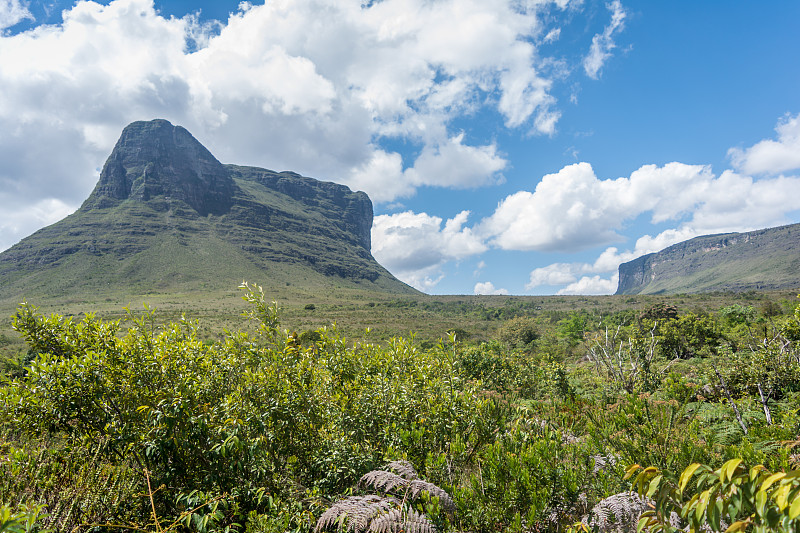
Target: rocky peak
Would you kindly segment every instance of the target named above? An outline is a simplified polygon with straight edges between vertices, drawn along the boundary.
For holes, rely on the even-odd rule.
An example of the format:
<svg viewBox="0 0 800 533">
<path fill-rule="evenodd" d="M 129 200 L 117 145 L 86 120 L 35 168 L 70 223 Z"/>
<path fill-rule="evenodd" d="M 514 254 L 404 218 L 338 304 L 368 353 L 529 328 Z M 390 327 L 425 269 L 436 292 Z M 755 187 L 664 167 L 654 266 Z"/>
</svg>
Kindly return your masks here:
<svg viewBox="0 0 800 533">
<path fill-rule="evenodd" d="M 126 200 L 143 201 L 159 198 L 172 202 L 177 201 L 185 203 L 202 216 L 225 214 L 232 205 L 235 186 L 228 170 L 200 143 L 185 129 L 162 119 L 133 122 L 125 128 L 103 168 L 98 184 L 87 202 L 87 207 L 107 207 Z"/>
</svg>

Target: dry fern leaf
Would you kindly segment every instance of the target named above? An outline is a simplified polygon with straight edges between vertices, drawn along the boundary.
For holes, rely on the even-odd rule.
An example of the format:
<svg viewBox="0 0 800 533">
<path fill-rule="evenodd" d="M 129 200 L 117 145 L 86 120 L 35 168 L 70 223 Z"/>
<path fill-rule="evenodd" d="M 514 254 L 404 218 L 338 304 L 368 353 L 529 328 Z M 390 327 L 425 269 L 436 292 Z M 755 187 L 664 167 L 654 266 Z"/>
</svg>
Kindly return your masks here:
<svg viewBox="0 0 800 533">
<path fill-rule="evenodd" d="M 361 488 L 370 488 L 386 493 L 391 493 L 399 497 L 403 497 L 410 496 L 410 500 L 417 500 L 423 492 L 427 492 L 429 496 L 438 498 L 441 506 L 446 512 L 451 513 L 455 512 L 456 506 L 450 495 L 445 491 L 436 485 L 419 479 L 408 480 L 392 472 L 381 470 L 375 470 L 368 473 L 361 477 L 358 484 Z"/>
<path fill-rule="evenodd" d="M 449 513 L 455 512 L 456 506 L 450 495 L 445 491 L 436 485 L 434 484 L 417 479 L 410 482 L 410 490 L 411 498 L 416 500 L 422 492 L 426 492 L 432 497 L 437 497 L 442 509 Z"/>
<path fill-rule="evenodd" d="M 620 459 L 618 455 L 613 454 L 607 455 L 596 454 L 591 456 L 594 462 L 593 474 L 597 474 L 598 472 L 605 471 L 613 467 L 618 463 Z"/>
<path fill-rule="evenodd" d="M 393 472 L 408 480 L 418 479 L 418 475 L 413 466 L 409 461 L 403 460 L 397 460 L 386 464 L 382 469 Z"/>
<path fill-rule="evenodd" d="M 592 526 L 602 533 L 624 533 L 630 531 L 636 531 L 639 515 L 648 508 L 648 502 L 637 494 L 633 492 L 622 492 L 608 497 L 602 500 L 591 510 L 589 518 L 587 525 Z"/>
<path fill-rule="evenodd" d="M 371 524 L 369 529 L 370 533 L 436 533 L 435 527 L 423 514 L 419 513 L 412 508 L 405 507 L 401 509 L 394 509 L 374 519 Z"/>
<path fill-rule="evenodd" d="M 337 532 L 349 531 L 355 533 L 360 533 L 365 531 L 369 528 L 372 521 L 377 517 L 385 514 L 401 506 L 401 502 L 391 497 L 381 497 L 373 495 L 366 496 L 353 496 L 337 502 L 324 512 L 318 520 L 314 529 L 315 533 L 334 527 Z"/>
<path fill-rule="evenodd" d="M 399 488 L 402 493 L 410 481 L 392 472 L 381 470 L 374 470 L 362 476 L 357 485 L 362 488 L 371 487 L 382 492 L 387 493 L 394 491 Z"/>
</svg>

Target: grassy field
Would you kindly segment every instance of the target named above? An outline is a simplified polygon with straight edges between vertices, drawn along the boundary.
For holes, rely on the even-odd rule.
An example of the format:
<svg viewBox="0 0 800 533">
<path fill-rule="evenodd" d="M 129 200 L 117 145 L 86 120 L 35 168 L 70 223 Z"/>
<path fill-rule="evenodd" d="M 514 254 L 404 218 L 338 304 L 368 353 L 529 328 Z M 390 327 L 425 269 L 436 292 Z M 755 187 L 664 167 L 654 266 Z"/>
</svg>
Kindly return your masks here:
<svg viewBox="0 0 800 533">
<path fill-rule="evenodd" d="M 352 342 L 364 339 L 381 344 L 393 337 L 414 337 L 418 343 L 435 342 L 444 337 L 448 331 L 457 330 L 462 341 L 477 342 L 494 338 L 496 330 L 508 319 L 517 316 L 530 316 L 554 323 L 576 311 L 600 317 L 622 310 L 640 311 L 659 303 L 674 305 L 682 312 L 714 312 L 722 307 L 735 303 L 760 307 L 768 302 L 781 303 L 788 309 L 796 303 L 797 291 L 692 294 L 688 295 L 551 296 L 399 295 L 347 288 L 316 287 L 302 288 L 288 284 L 265 288 L 265 295 L 279 304 L 282 328 L 299 333 L 333 325 Z M 113 294 L 100 298 L 91 294 L 78 294 L 67 297 L 28 300 L 44 314 L 54 313 L 79 319 L 90 312 L 104 319 L 126 319 L 129 310 L 134 313 L 142 312 L 145 305 L 156 310 L 158 319 L 166 322 L 184 316 L 199 321 L 203 338 L 213 340 L 226 330 L 247 327 L 242 313 L 247 307 L 236 284 L 230 290 L 210 292 L 199 290 L 180 293 Z M 0 358 L 17 356 L 25 346 L 11 327 L 11 321 L 19 301 L 0 300 Z"/>
<path fill-rule="evenodd" d="M 79 318 L 96 311 L 98 318 L 124 321 L 120 330 L 92 319 L 80 327 L 21 309 L 19 323 L 30 340 L 31 353 L 4 320 L 0 342 L 5 387 L 0 388 L 0 441 L 11 451 L 0 465 L 0 509 L 58 530 L 90 531 L 96 523 L 146 531 L 162 530 L 154 520 L 214 525 L 185 531 L 308 532 L 348 495 L 367 491 L 357 479 L 390 460 L 408 460 L 426 480 L 452 495 L 452 516 L 423 501 L 412 503 L 442 532 L 586 531 L 604 520 L 603 508 L 630 494 L 629 470 L 654 487 L 663 481 L 667 496 L 655 502 L 665 517 L 685 506 L 699 522 L 717 523 L 691 507 L 704 487 L 699 481 L 674 498 L 668 490 L 685 468 L 711 473 L 702 480 L 714 482 L 714 469 L 725 463 L 718 482 L 762 482 L 778 471 L 788 480 L 767 495 L 769 531 L 798 531 L 800 514 L 783 513 L 778 490 L 797 490 L 791 508 L 800 508 L 800 458 L 791 450 L 798 446 L 800 384 L 800 309 L 795 291 L 643 296 L 545 296 L 397 295 L 333 286 L 313 289 L 279 283 L 243 302 L 244 291 L 126 294 L 93 299 L 87 294 L 35 302 L 41 311 Z M 753 514 L 752 497 L 723 513 L 727 523 Z M 157 328 L 144 315 L 131 321 L 123 307 L 141 311 L 144 302 L 156 310 Z M 241 316 L 248 309 L 261 316 L 261 330 Z M 173 321 L 182 314 L 199 322 L 199 329 Z M 451 329 L 462 342 L 438 341 Z M 4 316 L 14 313 L 13 300 L 2 302 Z M 9 507 L 6 501 L 32 503 L 41 507 Z M 335 323 L 338 331 L 305 333 Z M 627 510 L 634 527 L 642 509 Z M 276 314 L 268 302 L 273 298 L 281 309 Z"/>
</svg>

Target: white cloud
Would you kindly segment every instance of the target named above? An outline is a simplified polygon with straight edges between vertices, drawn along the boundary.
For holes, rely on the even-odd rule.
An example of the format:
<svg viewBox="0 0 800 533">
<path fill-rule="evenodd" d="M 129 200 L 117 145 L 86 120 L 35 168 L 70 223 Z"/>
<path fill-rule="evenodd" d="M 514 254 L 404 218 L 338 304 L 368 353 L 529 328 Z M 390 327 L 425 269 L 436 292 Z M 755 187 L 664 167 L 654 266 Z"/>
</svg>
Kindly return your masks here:
<svg viewBox="0 0 800 533">
<path fill-rule="evenodd" d="M 574 263 L 555 263 L 544 267 L 536 268 L 531 272 L 529 281 L 525 286 L 526 290 L 531 290 L 540 286 L 553 286 L 562 285 L 574 282 L 577 279 L 574 271 L 578 265 Z"/>
<path fill-rule="evenodd" d="M 501 288 L 495 288 L 492 282 L 478 282 L 474 287 L 473 291 L 475 295 L 508 295 L 509 293 L 507 289 Z"/>
<path fill-rule="evenodd" d="M 733 148 L 728 151 L 734 167 L 747 174 L 760 174 L 764 173 L 775 174 L 800 168 L 800 113 L 795 116 L 787 115 L 778 123 L 775 129 L 778 135 L 778 140 L 763 140 L 746 149 Z"/>
<path fill-rule="evenodd" d="M 779 176 L 774 178 L 757 180 L 751 177 L 739 175 L 732 171 L 725 171 L 713 182 L 705 200 L 694 213 L 692 219 L 686 224 L 701 234 L 717 233 L 733 231 L 747 231 L 791 223 L 790 213 L 798 209 L 798 205 L 792 201 L 800 190 L 800 177 L 791 177 Z"/>
<path fill-rule="evenodd" d="M 798 208 L 784 200 L 794 196 L 800 188 L 800 178 L 782 176 L 758 180 L 727 171 L 716 177 L 707 166 L 670 163 L 661 167 L 646 165 L 633 172 L 629 178 L 601 181 L 587 162 L 564 167 L 557 173 L 544 176 L 534 192 L 520 191 L 503 199 L 493 214 L 478 225 L 478 232 L 496 247 L 508 250 L 569 252 L 623 240 L 619 233 L 629 221 L 649 213 L 651 223 L 680 222 L 680 227 L 668 230 L 658 237 L 660 244 L 676 235 L 686 239 L 701 234 L 731 231 L 744 231 L 790 223 L 787 215 Z"/>
<path fill-rule="evenodd" d="M 440 269 L 446 262 L 461 259 L 484 252 L 488 248 L 472 231 L 469 227 L 465 227 L 469 212 L 463 211 L 452 218 L 445 221 L 439 217 L 408 211 L 391 215 L 382 215 L 375 217 L 372 230 L 372 251 L 374 258 L 400 279 L 421 290 L 428 290 L 442 279 Z"/>
<path fill-rule="evenodd" d="M 34 20 L 34 18 L 26 6 L 22 4 L 19 0 L 0 0 L 0 35 L 2 31 L 15 25 L 24 20 Z"/>
<path fill-rule="evenodd" d="M 633 172 L 630 177 L 613 180 L 598 180 L 587 163 L 564 167 L 559 173 L 545 176 L 534 193 L 523 191 L 511 195 L 502 201 L 493 215 L 479 224 L 479 233 L 499 248 L 524 250 L 571 250 L 582 244 L 586 247 L 612 239 L 625 222 L 649 213 L 652 223 L 675 222 L 676 227 L 666 229 L 654 236 L 646 234 L 637 239 L 633 248 L 622 251 L 616 246 L 608 247 L 592 262 L 554 263 L 531 271 L 526 291 L 539 287 L 567 285 L 558 294 L 613 294 L 616 290 L 617 277 L 605 278 L 601 274 L 616 273 L 620 264 L 700 235 L 749 231 L 791 223 L 791 215 L 798 207 L 785 199 L 795 197 L 800 187 L 800 177 L 780 177 L 756 179 L 728 170 L 716 177 L 708 167 L 671 163 L 661 167 L 646 165 Z"/>
<path fill-rule="evenodd" d="M 614 274 L 611 278 L 607 279 L 603 278 L 598 275 L 592 276 L 584 276 L 579 280 L 570 284 L 566 287 L 558 291 L 558 295 L 598 295 L 611 294 L 615 293 L 618 287 L 618 274 Z"/>
<path fill-rule="evenodd" d="M 410 171 L 413 183 L 425 185 L 447 186 L 456 188 L 475 187 L 496 183 L 503 180 L 499 173 L 503 170 L 507 163 L 498 153 L 495 145 L 476 147 L 463 145 L 463 133 L 435 146 L 426 146 L 415 162 L 414 167 Z"/>
<path fill-rule="evenodd" d="M 0 171 L 0 182 L 15 195 L 12 202 L 32 205 L 41 198 L 35 190 L 64 190 L 57 198 L 71 206 L 87 196 L 120 131 L 129 122 L 161 117 L 186 127 L 222 161 L 292 170 L 319 178 L 338 181 L 368 192 L 377 202 L 412 196 L 420 186 L 466 188 L 501 183 L 508 162 L 494 143 L 476 142 L 451 127 L 455 120 L 484 111 L 498 115 L 508 127 L 552 135 L 560 116 L 551 89 L 561 74 L 553 72 L 554 59 L 540 56 L 539 45 L 563 37 L 557 11 L 568 8 L 568 1 L 468 0 L 383 0 L 362 8 L 362 2 L 334 0 L 274 0 L 262 5 L 244 4 L 224 22 L 203 25 L 195 15 L 165 18 L 155 10 L 153 0 L 111 0 L 108 5 L 82 0 L 63 12 L 63 24 L 44 25 L 16 34 L 1 31 L 31 15 L 20 0 L 0 0 L 0 131 L 0 154 L 6 163 Z M 414 145 L 414 160 L 382 147 L 382 142 L 397 140 Z"/>
<path fill-rule="evenodd" d="M 707 167 L 677 163 L 670 163 L 662 167 L 647 164 L 631 174 L 630 178 L 619 178 L 615 180 L 599 180 L 588 162 L 565 166 L 557 173 L 544 176 L 533 192 L 519 191 L 502 200 L 492 216 L 481 222 L 479 231 L 495 246 L 508 250 L 574 251 L 621 240 L 618 232 L 626 222 L 646 212 L 651 212 L 653 223 L 674 219 L 694 210 L 715 177 Z"/>
<path fill-rule="evenodd" d="M 602 33 L 594 35 L 589 53 L 584 59 L 583 66 L 587 75 L 596 80 L 606 60 L 611 56 L 611 52 L 616 46 L 613 39 L 615 34 L 623 30 L 626 13 L 620 1 L 621 0 L 615 0 L 606 6 L 611 12 L 611 20 Z"/>
</svg>

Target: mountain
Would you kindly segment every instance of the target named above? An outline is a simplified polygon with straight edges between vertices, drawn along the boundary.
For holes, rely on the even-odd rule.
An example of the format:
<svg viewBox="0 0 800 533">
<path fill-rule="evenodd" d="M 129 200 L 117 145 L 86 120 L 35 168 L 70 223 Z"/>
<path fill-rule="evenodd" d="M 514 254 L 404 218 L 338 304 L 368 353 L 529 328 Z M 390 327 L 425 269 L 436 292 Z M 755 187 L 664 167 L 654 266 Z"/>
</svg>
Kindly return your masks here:
<svg viewBox="0 0 800 533">
<path fill-rule="evenodd" d="M 77 211 L 57 223 L 40 230 L 0 254 L 0 299 L 115 293 L 140 294 L 234 288 L 244 279 L 266 286 L 302 285 L 322 290 L 333 287 L 360 288 L 393 293 L 415 293 L 414 289 L 399 281 L 375 261 L 370 252 L 373 211 L 369 196 L 338 184 L 320 181 L 290 172 L 277 172 L 259 168 L 222 164 L 185 129 L 163 120 L 133 123 L 126 127 L 104 166 L 95 189 Z"/>
<path fill-rule="evenodd" d="M 671 246 L 659 252 L 646 255 L 620 265 L 617 294 L 691 293 L 717 291 L 776 290 L 800 287 L 800 223 L 744 233 L 731 233 L 697 237 Z"/>
</svg>

